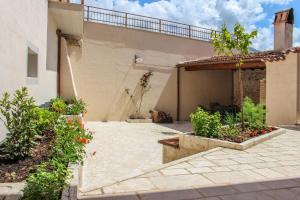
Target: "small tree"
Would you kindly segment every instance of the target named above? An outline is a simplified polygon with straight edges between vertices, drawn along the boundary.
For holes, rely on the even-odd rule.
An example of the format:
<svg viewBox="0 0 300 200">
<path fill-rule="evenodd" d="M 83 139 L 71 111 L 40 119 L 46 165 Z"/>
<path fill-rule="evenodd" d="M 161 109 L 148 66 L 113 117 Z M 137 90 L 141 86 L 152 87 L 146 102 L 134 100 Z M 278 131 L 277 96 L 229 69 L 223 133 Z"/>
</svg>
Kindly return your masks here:
<svg viewBox="0 0 300 200">
<path fill-rule="evenodd" d="M 249 48 L 252 44 L 251 40 L 255 38 L 257 35 L 257 31 L 253 31 L 250 33 L 246 32 L 244 27 L 242 27 L 238 22 L 236 25 L 235 23 L 233 35 L 229 32 L 226 25 L 225 24 L 222 26 L 221 33 L 219 34 L 215 32 L 212 32 L 211 36 L 214 49 L 219 55 L 224 55 L 232 57 L 236 56 L 238 54 L 236 66 L 238 71 L 238 75 L 239 89 L 240 95 L 239 93 L 241 104 L 241 117 L 242 127 L 244 131 L 244 125 L 243 102 L 243 85 L 241 72 L 241 68 L 243 64 L 243 57 L 248 54 L 249 54 Z"/>
</svg>

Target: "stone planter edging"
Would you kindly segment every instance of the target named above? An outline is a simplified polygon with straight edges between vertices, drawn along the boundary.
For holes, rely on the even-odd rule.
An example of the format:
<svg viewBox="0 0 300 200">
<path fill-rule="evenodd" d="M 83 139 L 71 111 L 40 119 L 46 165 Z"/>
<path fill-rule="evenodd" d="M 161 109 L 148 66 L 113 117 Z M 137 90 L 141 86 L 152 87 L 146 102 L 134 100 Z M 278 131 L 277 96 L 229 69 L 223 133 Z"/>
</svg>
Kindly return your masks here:
<svg viewBox="0 0 300 200">
<path fill-rule="evenodd" d="M 152 119 L 127 119 L 126 122 L 131 123 L 152 123 Z"/>
<path fill-rule="evenodd" d="M 15 183 L 0 183 L 0 199 L 7 200 L 18 200 L 22 198 L 23 194 L 23 190 L 25 187 L 26 183 L 24 182 L 17 182 Z"/>
<path fill-rule="evenodd" d="M 71 170 L 72 177 L 69 183 L 69 186 L 63 190 L 61 200 L 77 200 L 77 194 L 79 185 L 81 181 L 80 178 L 81 178 L 80 175 L 79 171 L 81 167 L 80 165 L 72 165 L 70 166 L 69 167 L 70 172 Z"/>
<path fill-rule="evenodd" d="M 208 150 L 213 148 L 220 147 L 228 148 L 232 149 L 241 150 L 245 150 L 253 146 L 263 142 L 279 135 L 283 134 L 287 131 L 285 130 L 280 128 L 277 130 L 273 131 L 270 133 L 256 137 L 241 143 L 236 143 L 217 139 L 201 137 L 188 134 L 183 134 L 179 135 L 179 147 L 182 148 L 198 150 L 200 152 Z"/>
</svg>

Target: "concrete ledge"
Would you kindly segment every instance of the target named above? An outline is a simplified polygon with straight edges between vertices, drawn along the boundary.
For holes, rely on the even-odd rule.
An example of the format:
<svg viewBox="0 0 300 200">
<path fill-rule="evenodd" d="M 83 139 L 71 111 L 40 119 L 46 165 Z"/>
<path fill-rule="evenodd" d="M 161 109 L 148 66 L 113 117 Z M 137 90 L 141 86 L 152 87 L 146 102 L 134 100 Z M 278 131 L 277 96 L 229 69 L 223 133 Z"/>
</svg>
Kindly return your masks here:
<svg viewBox="0 0 300 200">
<path fill-rule="evenodd" d="M 73 165 L 69 167 L 69 171 L 70 170 L 72 175 L 72 179 L 71 179 L 68 187 L 63 190 L 61 200 L 77 200 L 78 184 L 79 186 L 80 177 L 79 170 L 80 166 L 78 165 Z"/>
<path fill-rule="evenodd" d="M 263 142 L 277 136 L 285 133 L 287 131 L 284 129 L 278 129 L 270 133 L 253 138 L 241 143 L 236 143 L 223 140 L 203 137 L 192 135 L 192 133 L 181 134 L 176 138 L 172 138 L 165 140 L 159 141 L 159 143 L 163 144 L 163 163 L 167 163 L 185 157 L 210 150 L 215 148 L 220 147 L 238 150 L 245 150 L 253 146 Z M 170 141 L 174 141 L 177 140 L 178 146 L 174 147 L 168 143 Z"/>
<path fill-rule="evenodd" d="M 17 182 L 15 183 L 0 183 L 0 200 L 18 200 L 22 198 L 23 194 L 23 190 L 25 187 L 25 182 Z"/>
<path fill-rule="evenodd" d="M 131 123 L 152 123 L 152 119 L 127 119 L 126 122 Z"/>
<path fill-rule="evenodd" d="M 193 135 L 189 134 L 183 134 L 179 135 L 179 147 L 182 148 L 198 150 L 199 152 L 218 147 L 222 147 L 227 148 L 239 150 L 245 150 L 253 146 L 263 142 L 279 135 L 283 134 L 287 131 L 283 129 L 279 129 L 266 134 L 258 136 L 241 143 L 236 143 L 218 139 L 208 138 Z"/>
</svg>

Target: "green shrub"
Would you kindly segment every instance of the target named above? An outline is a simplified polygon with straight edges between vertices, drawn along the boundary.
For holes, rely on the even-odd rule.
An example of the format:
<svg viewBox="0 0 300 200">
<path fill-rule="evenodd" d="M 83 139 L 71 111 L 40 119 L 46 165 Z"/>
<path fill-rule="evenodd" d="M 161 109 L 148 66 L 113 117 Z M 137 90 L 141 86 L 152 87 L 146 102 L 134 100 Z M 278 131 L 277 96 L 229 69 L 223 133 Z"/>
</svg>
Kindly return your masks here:
<svg viewBox="0 0 300 200">
<path fill-rule="evenodd" d="M 56 125 L 54 129 L 55 130 L 56 138 L 55 143 L 53 149 L 54 153 L 53 155 L 55 160 L 60 161 L 58 162 L 63 163 L 66 165 L 70 163 L 74 163 L 83 162 L 84 154 L 85 154 L 85 150 L 84 148 L 86 143 L 87 143 L 92 139 L 92 135 L 83 129 L 79 127 L 78 123 L 74 121 L 73 123 L 69 124 L 66 122 L 65 118 L 61 117 L 58 120 Z"/>
<path fill-rule="evenodd" d="M 34 109 L 35 121 L 37 128 L 40 134 L 41 133 L 45 131 L 53 130 L 55 124 L 58 118 L 58 114 L 54 112 L 52 112 L 46 109 L 37 107 L 37 108 Z"/>
<path fill-rule="evenodd" d="M 197 110 L 193 113 L 190 115 L 192 126 L 194 130 L 196 135 L 201 136 L 212 138 L 217 138 L 219 135 L 219 131 L 221 127 L 221 117 L 219 113 L 211 114 L 210 114 L 206 112 L 201 108 L 197 108 Z"/>
<path fill-rule="evenodd" d="M 266 111 L 263 105 L 261 104 L 259 104 L 255 105 L 253 101 L 250 98 L 246 97 L 243 104 L 243 108 L 244 118 L 245 122 L 247 122 L 250 129 L 256 129 L 254 130 L 261 129 L 262 129 L 266 127 L 265 120 Z"/>
<path fill-rule="evenodd" d="M 61 163 L 52 160 L 42 164 L 38 166 L 35 172 L 30 174 L 30 175 L 27 179 L 27 183 L 24 189 L 24 193 L 23 200 L 39 200 L 41 199 L 46 200 L 59 200 L 61 195 L 62 190 L 67 186 L 67 181 L 70 177 L 70 174 L 67 168 L 67 166 Z"/>
<path fill-rule="evenodd" d="M 237 137 L 240 133 L 240 131 L 236 125 L 238 122 L 237 117 L 235 115 L 231 114 L 226 114 L 224 120 L 227 127 L 222 128 L 220 132 L 220 136 L 224 138 L 233 138 Z"/>
<path fill-rule="evenodd" d="M 66 104 L 64 100 L 60 98 L 53 98 L 55 99 L 51 99 L 50 104 L 50 110 L 51 110 L 58 113 L 63 114 L 67 113 L 66 112 L 67 105 Z"/>
<path fill-rule="evenodd" d="M 67 101 L 67 105 L 66 112 L 67 115 L 78 115 L 86 112 L 86 106 L 85 102 L 81 99 L 77 100 L 76 98 L 72 98 L 72 99 Z"/>
<path fill-rule="evenodd" d="M 33 147 L 37 144 L 33 141 L 38 132 L 34 118 L 34 108 L 36 108 L 35 102 L 33 98 L 29 97 L 27 88 L 24 87 L 19 90 L 16 90 L 13 98 L 11 99 L 9 93 L 4 93 L 3 97 L 0 101 L 0 112 L 2 115 L 1 119 L 8 131 L 6 138 L 3 145 L 5 151 L 11 159 L 15 159 L 28 156 L 32 147 Z"/>
</svg>

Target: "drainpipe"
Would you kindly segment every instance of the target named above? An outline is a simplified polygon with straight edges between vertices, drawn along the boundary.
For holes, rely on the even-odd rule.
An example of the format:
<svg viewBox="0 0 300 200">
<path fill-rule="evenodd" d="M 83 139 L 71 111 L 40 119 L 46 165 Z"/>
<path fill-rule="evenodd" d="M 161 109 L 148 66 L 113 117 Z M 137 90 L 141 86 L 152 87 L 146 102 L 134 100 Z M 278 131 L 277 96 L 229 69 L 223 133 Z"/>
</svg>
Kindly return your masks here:
<svg viewBox="0 0 300 200">
<path fill-rule="evenodd" d="M 58 47 L 57 56 L 57 96 L 59 97 L 61 94 L 61 41 L 62 33 L 60 29 L 57 29 L 56 33 L 58 38 L 58 45 L 57 49 Z"/>
<path fill-rule="evenodd" d="M 180 119 L 180 67 L 177 67 L 177 121 L 181 120 Z"/>
</svg>

